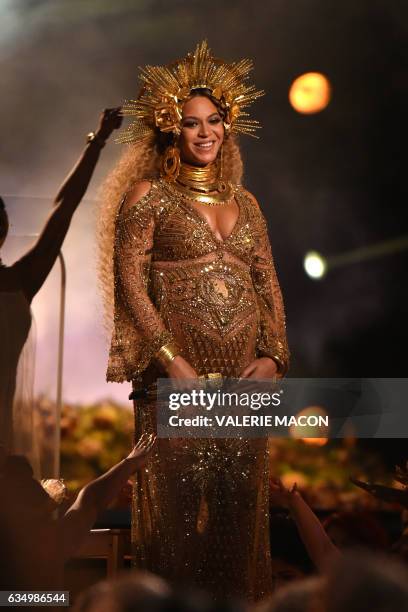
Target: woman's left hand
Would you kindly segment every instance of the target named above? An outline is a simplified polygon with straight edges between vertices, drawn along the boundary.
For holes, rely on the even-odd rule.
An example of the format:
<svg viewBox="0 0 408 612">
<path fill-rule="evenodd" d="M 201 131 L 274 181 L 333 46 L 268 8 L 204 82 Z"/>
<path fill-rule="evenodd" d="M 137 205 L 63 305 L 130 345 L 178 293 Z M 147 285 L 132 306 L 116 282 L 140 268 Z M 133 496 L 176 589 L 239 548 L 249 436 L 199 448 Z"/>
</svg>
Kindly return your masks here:
<svg viewBox="0 0 408 612">
<path fill-rule="evenodd" d="M 276 377 L 278 368 L 276 362 L 272 358 L 268 357 L 261 357 L 256 359 L 243 369 L 240 375 L 240 378 L 263 379 L 267 379 Z"/>
</svg>

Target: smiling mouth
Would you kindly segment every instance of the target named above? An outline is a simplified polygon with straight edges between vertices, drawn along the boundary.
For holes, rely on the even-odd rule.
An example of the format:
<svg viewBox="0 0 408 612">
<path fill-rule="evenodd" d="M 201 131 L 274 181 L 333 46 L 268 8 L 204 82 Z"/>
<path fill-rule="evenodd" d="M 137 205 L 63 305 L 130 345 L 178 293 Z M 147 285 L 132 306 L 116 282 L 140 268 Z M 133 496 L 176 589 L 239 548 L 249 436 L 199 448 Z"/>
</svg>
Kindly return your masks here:
<svg viewBox="0 0 408 612">
<path fill-rule="evenodd" d="M 209 150 L 214 145 L 215 141 L 210 141 L 212 142 L 200 143 L 195 143 L 195 146 L 203 150 Z"/>
</svg>

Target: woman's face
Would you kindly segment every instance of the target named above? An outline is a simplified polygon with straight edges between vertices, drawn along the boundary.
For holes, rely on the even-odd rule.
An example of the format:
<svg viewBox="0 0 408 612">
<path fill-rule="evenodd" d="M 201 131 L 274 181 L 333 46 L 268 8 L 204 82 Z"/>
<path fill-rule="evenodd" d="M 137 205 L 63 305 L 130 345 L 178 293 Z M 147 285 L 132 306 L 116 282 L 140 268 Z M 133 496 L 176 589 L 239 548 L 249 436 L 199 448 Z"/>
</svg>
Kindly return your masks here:
<svg viewBox="0 0 408 612">
<path fill-rule="evenodd" d="M 9 226 L 8 217 L 6 212 L 5 209 L 0 206 L 0 248 L 1 248 L 6 238 L 8 232 Z"/>
<path fill-rule="evenodd" d="M 183 107 L 183 115 L 181 124 L 180 149 L 182 160 L 193 165 L 204 166 L 214 161 L 222 144 L 224 137 L 224 127 L 222 119 L 216 107 L 210 99 L 204 96 L 196 96 L 187 101 Z"/>
</svg>

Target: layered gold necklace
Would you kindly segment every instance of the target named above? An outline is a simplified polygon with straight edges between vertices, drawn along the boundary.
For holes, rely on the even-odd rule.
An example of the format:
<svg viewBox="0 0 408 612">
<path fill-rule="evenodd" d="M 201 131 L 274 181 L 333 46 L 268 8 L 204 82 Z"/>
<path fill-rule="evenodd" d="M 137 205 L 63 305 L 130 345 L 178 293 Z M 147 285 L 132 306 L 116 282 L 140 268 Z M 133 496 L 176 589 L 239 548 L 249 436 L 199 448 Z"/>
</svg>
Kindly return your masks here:
<svg viewBox="0 0 408 612">
<path fill-rule="evenodd" d="M 233 194 L 232 184 L 219 177 L 219 165 L 215 162 L 203 167 L 194 166 L 181 162 L 179 172 L 177 178 L 171 183 L 173 187 L 185 197 L 199 202 L 206 205 L 213 206 L 225 204 L 231 201 Z"/>
</svg>

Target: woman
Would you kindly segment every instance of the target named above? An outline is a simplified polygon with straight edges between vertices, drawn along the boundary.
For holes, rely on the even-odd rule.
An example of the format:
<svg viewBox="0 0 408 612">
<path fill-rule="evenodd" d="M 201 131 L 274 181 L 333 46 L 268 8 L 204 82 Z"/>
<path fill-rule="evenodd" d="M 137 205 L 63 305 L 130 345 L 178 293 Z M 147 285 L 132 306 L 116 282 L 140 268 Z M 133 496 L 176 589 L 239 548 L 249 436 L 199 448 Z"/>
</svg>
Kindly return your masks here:
<svg viewBox="0 0 408 612">
<path fill-rule="evenodd" d="M 24 414 L 24 423 L 19 414 L 13 418 L 13 401 L 16 384 L 16 375 L 19 358 L 31 326 L 31 302 L 44 283 L 55 262 L 69 228 L 71 219 L 87 188 L 100 155 L 100 151 L 114 129 L 120 127 L 121 122 L 120 109 L 106 109 L 100 119 L 99 127 L 96 133 L 92 132 L 88 135 L 86 147 L 79 160 L 57 194 L 52 211 L 38 240 L 20 259 L 10 266 L 3 265 L 0 258 L 0 444 L 3 448 L 3 453 L 25 454 L 33 463 L 32 441 L 33 435 L 32 414 Z M 9 227 L 8 216 L 3 202 L 0 197 L 0 250 L 6 239 Z M 33 466 L 37 476 L 39 476 L 37 466 Z M 21 436 L 23 428 L 25 435 Z"/>
<path fill-rule="evenodd" d="M 246 60 L 230 65 L 212 57 L 205 41 L 189 56 L 167 67 L 148 67 L 142 72 L 143 87 L 138 99 L 124 107 L 124 112 L 137 117 L 121 139 L 131 144 L 106 184 L 107 199 L 100 215 L 101 270 L 108 303 L 114 293 L 114 325 L 107 376 L 108 381 L 133 381 L 134 394 L 165 375 L 181 386 L 185 380 L 205 375 L 253 378 L 269 378 L 286 373 L 288 358 L 282 300 L 273 265 L 265 220 L 254 197 L 241 187 L 242 163 L 234 132 L 252 133 L 257 123 L 246 119 L 245 108 L 261 94 L 245 82 L 252 64 Z M 208 440 L 158 439 L 146 471 L 136 480 L 133 510 L 133 538 L 135 563 L 174 582 L 194 583 L 218 595 L 242 596 L 252 601 L 263 597 L 272 590 L 268 529 L 268 481 L 266 440 Z M 147 398 L 134 400 L 136 435 L 156 429 L 155 404 Z"/>
</svg>

